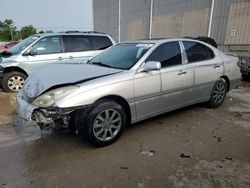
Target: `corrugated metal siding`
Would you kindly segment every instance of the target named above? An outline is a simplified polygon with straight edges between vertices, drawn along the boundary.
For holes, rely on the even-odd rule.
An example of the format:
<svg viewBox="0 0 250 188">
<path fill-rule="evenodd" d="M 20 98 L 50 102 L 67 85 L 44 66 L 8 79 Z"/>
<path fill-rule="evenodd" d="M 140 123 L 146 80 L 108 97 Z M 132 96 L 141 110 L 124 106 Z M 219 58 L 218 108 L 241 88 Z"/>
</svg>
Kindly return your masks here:
<svg viewBox="0 0 250 188">
<path fill-rule="evenodd" d="M 150 6 L 150 0 L 121 0 L 121 41 L 128 40 L 143 39 L 148 38 L 149 34 Z"/>
<path fill-rule="evenodd" d="M 164 37 L 200 36 L 205 36 L 208 34 L 208 30 L 210 11 L 212 0 L 154 0 L 152 31 L 153 38 Z M 230 45 L 237 44 L 250 44 L 250 37 L 249 33 L 250 29 L 250 0 L 215 0 L 212 26 L 211 31 L 211 36 L 220 44 L 226 44 Z M 131 40 L 144 38 L 148 38 L 149 34 L 150 10 L 150 0 L 121 0 L 121 40 Z M 109 33 L 118 39 L 118 0 L 93 0 L 94 14 L 94 26 L 95 30 L 101 31 Z M 236 36 L 231 36 L 232 29 L 236 29 Z"/>
<path fill-rule="evenodd" d="M 214 9 L 212 26 L 211 31 L 211 37 L 215 39 L 216 42 L 220 44 L 224 44 L 226 30 L 228 17 L 228 11 L 230 6 L 231 0 L 215 0 Z"/>
<path fill-rule="evenodd" d="M 163 37 L 173 37 L 194 36 L 206 36 L 208 31 L 209 15 L 210 14 L 211 0 L 154 0 L 154 9 L 152 34 L 154 38 Z"/>
<path fill-rule="evenodd" d="M 250 22 L 249 11 L 249 6 L 250 0 L 215 0 L 212 27 L 211 36 L 215 39 L 217 43 L 222 44 L 250 44 L 248 37 L 250 35 L 243 35 L 249 26 Z M 231 33 L 233 29 L 236 29 L 236 37 L 231 37 Z"/>
<path fill-rule="evenodd" d="M 224 44 L 250 44 L 250 39 L 249 35 L 250 27 L 250 2 L 245 2 L 247 1 L 243 2 L 231 3 L 230 6 L 229 10 L 228 19 L 226 30 L 225 39 Z M 232 35 L 233 29 L 235 32 L 235 36 Z"/>
<path fill-rule="evenodd" d="M 118 28 L 119 20 L 118 16 L 119 10 L 119 5 L 118 0 L 93 0 L 94 18 L 94 30 L 111 34 L 117 41 L 118 39 Z"/>
</svg>

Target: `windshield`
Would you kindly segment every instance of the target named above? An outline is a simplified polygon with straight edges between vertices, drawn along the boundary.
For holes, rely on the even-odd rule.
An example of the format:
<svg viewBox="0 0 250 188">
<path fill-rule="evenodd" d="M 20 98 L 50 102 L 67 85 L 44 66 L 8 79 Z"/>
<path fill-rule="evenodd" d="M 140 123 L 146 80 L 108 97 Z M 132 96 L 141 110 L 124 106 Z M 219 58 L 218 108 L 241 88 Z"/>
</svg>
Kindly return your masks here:
<svg viewBox="0 0 250 188">
<path fill-rule="evenodd" d="M 8 52 L 12 53 L 13 54 L 17 54 L 19 53 L 32 43 L 40 37 L 41 36 L 31 36 L 23 40 L 9 49 Z"/>
<path fill-rule="evenodd" d="M 113 68 L 129 70 L 133 65 L 134 66 L 137 61 L 153 46 L 153 44 L 145 43 L 121 43 L 110 48 L 91 59 L 88 63 L 95 64 L 101 66 L 109 67 Z"/>
</svg>

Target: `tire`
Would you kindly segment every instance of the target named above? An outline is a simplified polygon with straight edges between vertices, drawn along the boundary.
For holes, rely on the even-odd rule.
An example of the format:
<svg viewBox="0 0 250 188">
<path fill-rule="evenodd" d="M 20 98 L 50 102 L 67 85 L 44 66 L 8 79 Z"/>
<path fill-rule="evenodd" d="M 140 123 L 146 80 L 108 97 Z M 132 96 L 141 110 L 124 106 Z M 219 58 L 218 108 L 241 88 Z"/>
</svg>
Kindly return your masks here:
<svg viewBox="0 0 250 188">
<path fill-rule="evenodd" d="M 12 93 L 17 92 L 22 88 L 27 77 L 26 75 L 20 72 L 15 71 L 13 72 L 6 73 L 3 75 L 2 82 L 2 87 L 5 92 L 10 92 Z"/>
<path fill-rule="evenodd" d="M 244 75 L 242 75 L 242 79 L 246 81 L 250 79 L 250 76 Z"/>
<path fill-rule="evenodd" d="M 210 98 L 208 102 L 208 106 L 211 108 L 216 108 L 220 106 L 221 106 L 224 101 L 227 91 L 227 85 L 226 81 L 222 78 L 218 79 L 220 80 L 217 80 L 213 87 L 212 92 L 211 90 Z"/>
<path fill-rule="evenodd" d="M 83 127 L 83 134 L 84 138 L 86 138 L 88 142 L 97 147 L 103 147 L 111 144 L 118 140 L 119 136 L 120 137 L 124 130 L 126 126 L 127 120 L 125 112 L 122 106 L 119 104 L 111 100 L 102 100 L 95 104 L 91 109 L 87 116 L 86 117 L 86 112 L 83 111 L 78 113 L 81 117 L 76 117 L 81 120 L 78 122 L 81 123 L 80 127 Z"/>
</svg>

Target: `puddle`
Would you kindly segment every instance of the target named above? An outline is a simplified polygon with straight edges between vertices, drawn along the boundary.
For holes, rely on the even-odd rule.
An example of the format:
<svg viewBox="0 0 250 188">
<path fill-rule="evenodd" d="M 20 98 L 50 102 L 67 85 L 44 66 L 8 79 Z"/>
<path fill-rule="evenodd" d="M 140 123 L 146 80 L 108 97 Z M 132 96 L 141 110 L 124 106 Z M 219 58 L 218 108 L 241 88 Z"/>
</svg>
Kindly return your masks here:
<svg viewBox="0 0 250 188">
<path fill-rule="evenodd" d="M 240 161 L 226 160 L 223 162 L 217 161 L 209 162 L 204 160 L 200 160 L 194 167 L 190 168 L 184 168 L 180 167 L 175 174 L 168 177 L 174 187 L 179 188 L 197 188 L 204 187 L 209 188 L 220 187 L 224 188 L 231 187 L 239 187 L 246 188 L 250 186 L 250 164 Z"/>
</svg>

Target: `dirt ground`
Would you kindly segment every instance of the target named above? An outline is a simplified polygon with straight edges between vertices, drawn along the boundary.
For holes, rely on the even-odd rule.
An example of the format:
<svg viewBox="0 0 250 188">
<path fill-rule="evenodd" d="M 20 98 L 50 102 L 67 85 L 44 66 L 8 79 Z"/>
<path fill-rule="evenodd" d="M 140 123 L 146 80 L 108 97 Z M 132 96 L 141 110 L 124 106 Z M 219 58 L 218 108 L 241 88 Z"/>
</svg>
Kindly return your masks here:
<svg viewBox="0 0 250 188">
<path fill-rule="evenodd" d="M 196 105 L 156 117 L 128 127 L 120 139 L 113 145 L 103 148 L 95 148 L 82 141 L 80 137 L 76 137 L 65 131 L 49 131 L 42 133 L 36 124 L 28 124 L 17 118 L 15 111 L 15 95 L 0 92 L 0 187 L 6 188 L 19 187 L 46 187 L 50 188 L 79 187 L 109 188 L 132 187 L 138 188 L 151 187 L 160 187 L 164 188 L 173 187 L 208 188 L 212 187 L 231 188 L 237 187 L 250 188 L 250 82 L 242 82 L 240 88 L 232 91 L 228 95 L 222 107 L 215 109 L 209 109 L 201 105 Z"/>
</svg>

